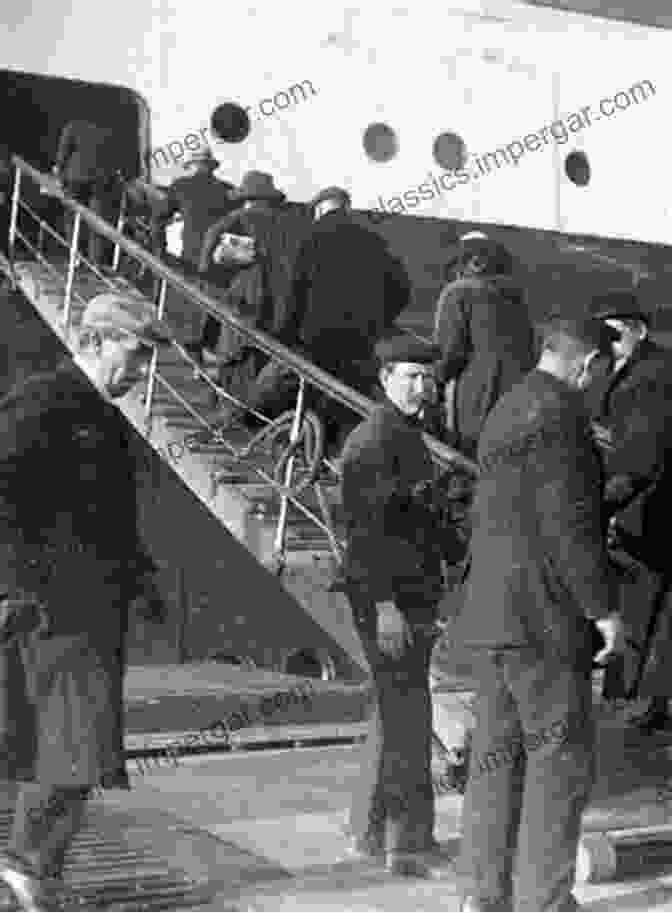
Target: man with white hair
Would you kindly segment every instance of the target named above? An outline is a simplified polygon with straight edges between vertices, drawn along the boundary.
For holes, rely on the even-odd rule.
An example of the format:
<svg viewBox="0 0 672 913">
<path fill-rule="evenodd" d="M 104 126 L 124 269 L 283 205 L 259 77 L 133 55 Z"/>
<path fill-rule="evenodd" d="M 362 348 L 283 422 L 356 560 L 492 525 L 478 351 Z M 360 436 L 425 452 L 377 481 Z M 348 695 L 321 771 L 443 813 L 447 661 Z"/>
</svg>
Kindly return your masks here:
<svg viewBox="0 0 672 913">
<path fill-rule="evenodd" d="M 155 347 L 170 342 L 171 331 L 156 319 L 153 306 L 141 298 L 107 292 L 94 298 L 84 311 L 81 336 L 82 359 L 93 377 L 93 385 L 69 358 L 52 371 L 30 376 L 16 385 L 0 403 L 0 778 L 20 784 L 9 847 L 0 859 L 0 876 L 22 910 L 48 909 L 59 891 L 65 855 L 82 822 L 87 797 L 93 787 L 128 787 L 123 748 L 122 689 L 129 604 L 136 600 L 144 604 L 143 616 L 155 621 L 163 618 L 163 604 L 154 582 L 155 567 L 138 535 L 133 457 L 129 453 L 128 427 L 112 400 L 125 395 L 141 378 Z"/>
</svg>

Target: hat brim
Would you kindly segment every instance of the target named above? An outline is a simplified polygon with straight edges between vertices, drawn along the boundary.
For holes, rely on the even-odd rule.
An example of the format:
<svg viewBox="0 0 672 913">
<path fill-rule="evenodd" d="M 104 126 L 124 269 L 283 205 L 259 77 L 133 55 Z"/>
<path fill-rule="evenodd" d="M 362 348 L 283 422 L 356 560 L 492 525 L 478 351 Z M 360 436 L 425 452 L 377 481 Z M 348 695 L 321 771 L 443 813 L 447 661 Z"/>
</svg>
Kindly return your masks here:
<svg viewBox="0 0 672 913">
<path fill-rule="evenodd" d="M 648 326 L 651 323 L 650 316 L 640 310 L 634 309 L 624 309 L 615 308 L 611 309 L 605 309 L 596 313 L 595 318 L 601 321 L 605 321 L 610 319 L 619 320 L 635 320 L 643 322 Z"/>
<path fill-rule="evenodd" d="M 241 202 L 246 201 L 268 200 L 277 201 L 285 200 L 286 196 L 285 193 L 281 191 L 270 191 L 258 193 L 236 191 L 234 190 L 231 194 L 231 199 Z"/>
</svg>

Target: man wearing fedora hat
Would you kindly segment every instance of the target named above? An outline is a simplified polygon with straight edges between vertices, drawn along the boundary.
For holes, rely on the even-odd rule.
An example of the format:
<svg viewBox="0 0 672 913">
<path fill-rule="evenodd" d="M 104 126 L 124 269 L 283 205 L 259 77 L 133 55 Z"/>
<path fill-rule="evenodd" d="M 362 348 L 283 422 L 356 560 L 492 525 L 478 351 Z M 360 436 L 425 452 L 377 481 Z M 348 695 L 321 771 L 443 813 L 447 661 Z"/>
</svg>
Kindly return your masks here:
<svg viewBox="0 0 672 913">
<path fill-rule="evenodd" d="M 645 566 L 646 572 L 639 574 L 637 588 L 624 582 L 622 587 L 624 612 L 634 640 L 645 652 L 639 658 L 630 653 L 623 657 L 621 669 L 611 666 L 605 679 L 605 696 L 614 698 L 628 696 L 651 700 L 648 709 L 641 717 L 633 717 L 631 721 L 647 733 L 669 725 L 668 699 L 672 696 L 672 678 L 668 670 L 672 661 L 672 612 L 670 563 L 667 547 L 669 505 L 672 501 L 672 353 L 651 340 L 649 333 L 650 318 L 631 289 L 612 289 L 594 297 L 591 303 L 592 313 L 618 333 L 613 345 L 614 361 L 613 372 L 600 379 L 590 392 L 590 402 L 605 465 L 607 507 L 611 515 L 614 546 L 620 545 Z"/>
<path fill-rule="evenodd" d="M 165 252 L 165 227 L 176 213 L 181 213 L 183 218 L 182 244 L 182 259 L 187 266 L 197 270 L 199 265 L 201 248 L 208 228 L 218 219 L 232 211 L 236 204 L 230 199 L 233 185 L 214 177 L 220 164 L 208 146 L 203 146 L 192 154 L 184 163 L 185 176 L 179 178 L 170 185 L 164 202 L 154 212 L 154 248 L 158 256 Z"/>
<path fill-rule="evenodd" d="M 140 538 L 137 521 L 135 475 L 127 424 L 112 401 L 126 394 L 143 377 L 155 347 L 170 343 L 170 328 L 156 319 L 154 306 L 136 296 L 106 292 L 91 300 L 84 311 L 80 341 L 82 362 L 90 369 L 93 385 L 69 357 L 54 370 L 22 379 L 0 403 L 0 778 L 20 783 L 8 851 L 0 857 L 0 879 L 12 890 L 21 910 L 48 909 L 60 889 L 65 855 L 81 824 L 91 787 L 129 788 L 124 759 L 122 683 L 125 666 L 125 642 L 130 604 L 142 600 L 144 617 L 157 621 L 164 617 L 163 603 L 154 583 L 155 566 Z"/>
<path fill-rule="evenodd" d="M 200 256 L 200 271 L 205 272 L 211 269 L 213 263 L 228 271 L 229 277 L 224 302 L 249 321 L 253 327 L 271 332 L 282 322 L 291 294 L 290 271 L 305 225 L 305 218 L 294 208 L 286 204 L 286 195 L 276 187 L 272 175 L 254 169 L 245 174 L 239 186 L 231 194 L 236 209 L 214 223 L 206 233 Z M 210 318 L 204 331 L 203 344 L 211 348 L 214 342 L 221 367 L 229 376 L 226 382 L 238 384 L 243 392 L 261 367 L 263 359 L 260 353 L 248 350 L 239 334 L 230 331 Z"/>
</svg>

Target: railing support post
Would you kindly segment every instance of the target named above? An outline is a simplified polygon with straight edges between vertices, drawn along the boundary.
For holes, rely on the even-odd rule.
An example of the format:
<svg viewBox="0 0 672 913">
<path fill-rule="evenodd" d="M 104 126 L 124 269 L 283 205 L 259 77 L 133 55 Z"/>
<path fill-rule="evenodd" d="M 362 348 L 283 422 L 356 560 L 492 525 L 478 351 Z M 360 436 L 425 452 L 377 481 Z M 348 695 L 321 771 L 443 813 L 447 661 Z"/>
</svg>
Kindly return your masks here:
<svg viewBox="0 0 672 913">
<path fill-rule="evenodd" d="M 11 273 L 13 289 L 16 289 L 15 258 L 15 251 L 21 182 L 22 173 L 19 165 L 16 163 L 12 195 L 11 210 L 8 240 L 8 255 Z"/>
<path fill-rule="evenodd" d="M 274 545 L 274 552 L 280 568 L 284 565 L 284 554 L 289 502 L 289 496 L 284 492 L 281 496 L 281 503 Z M 292 426 L 290 432 L 290 445 L 295 444 L 299 439 L 303 417 L 305 398 L 305 378 L 301 376 Z M 289 489 L 292 479 L 295 458 L 292 453 L 287 461 L 283 483 L 285 489 Z"/>
<path fill-rule="evenodd" d="M 119 234 L 123 236 L 123 231 L 126 223 L 127 201 L 127 194 L 126 189 L 124 189 L 122 195 L 118 220 L 117 219 L 116 229 Z M 114 247 L 112 265 L 112 270 L 117 273 L 120 261 L 121 248 L 118 240 Z"/>
<path fill-rule="evenodd" d="M 67 337 L 69 337 L 71 325 L 71 306 L 75 272 L 77 264 L 79 247 L 79 240 L 81 221 L 81 214 L 78 210 L 75 215 L 70 246 L 68 268 L 64 299 L 64 312 L 63 325 Z"/>
<path fill-rule="evenodd" d="M 145 416 L 145 433 L 148 438 L 151 438 L 153 419 L 152 414 L 154 393 L 156 382 L 156 375 L 158 356 L 158 350 L 156 347 L 153 352 L 149 367 L 147 389 L 144 402 Z M 157 307 L 157 319 L 162 320 L 164 316 L 167 288 L 166 278 L 162 278 L 159 285 Z"/>
</svg>

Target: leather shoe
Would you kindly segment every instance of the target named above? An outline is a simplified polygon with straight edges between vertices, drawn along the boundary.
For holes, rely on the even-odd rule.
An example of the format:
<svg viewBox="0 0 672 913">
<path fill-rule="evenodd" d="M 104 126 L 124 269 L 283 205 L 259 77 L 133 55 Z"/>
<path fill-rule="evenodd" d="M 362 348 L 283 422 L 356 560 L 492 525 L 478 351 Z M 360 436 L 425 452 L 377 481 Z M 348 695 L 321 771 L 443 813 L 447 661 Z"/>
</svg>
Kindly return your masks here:
<svg viewBox="0 0 672 913">
<path fill-rule="evenodd" d="M 429 880 L 436 880 L 445 875 L 445 871 L 431 855 L 426 853 L 407 853 L 394 851 L 385 853 L 385 868 L 391 874 L 402 877 Z"/>
</svg>

